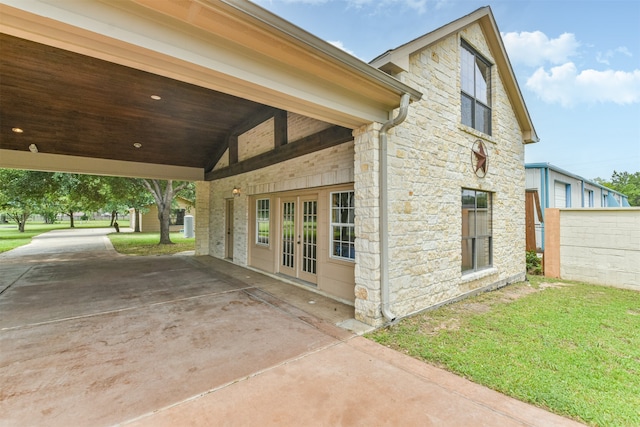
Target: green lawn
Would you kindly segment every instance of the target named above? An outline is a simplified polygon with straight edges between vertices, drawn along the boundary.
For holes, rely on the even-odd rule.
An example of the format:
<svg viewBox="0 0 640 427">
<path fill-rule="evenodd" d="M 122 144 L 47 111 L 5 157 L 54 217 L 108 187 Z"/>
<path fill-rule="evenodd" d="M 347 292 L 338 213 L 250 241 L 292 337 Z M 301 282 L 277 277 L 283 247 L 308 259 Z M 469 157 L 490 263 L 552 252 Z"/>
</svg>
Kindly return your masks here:
<svg viewBox="0 0 640 427">
<path fill-rule="evenodd" d="M 67 229 L 71 227 L 69 221 L 62 221 L 55 224 L 45 224 L 41 223 L 27 222 L 25 228 L 25 232 L 19 233 L 16 223 L 0 224 L 0 253 L 22 246 L 31 242 L 31 238 L 37 235 L 56 229 Z M 76 220 L 74 224 L 76 228 L 92 228 L 109 227 L 110 220 L 96 220 L 82 221 Z M 119 221 L 120 227 L 128 227 L 129 220 Z"/>
<path fill-rule="evenodd" d="M 195 238 L 184 238 L 183 233 L 175 232 L 171 234 L 171 241 L 175 244 L 169 245 L 159 245 L 160 237 L 160 233 L 112 233 L 108 235 L 116 251 L 123 254 L 132 255 L 168 255 L 186 251 L 191 251 L 195 249 Z"/>
<path fill-rule="evenodd" d="M 406 319 L 393 326 L 376 331 L 367 336 L 379 343 L 441 367 L 510 396 L 591 425 L 602 426 L 640 426 L 640 292 L 532 277 L 531 284 L 516 284 Z"/>
</svg>

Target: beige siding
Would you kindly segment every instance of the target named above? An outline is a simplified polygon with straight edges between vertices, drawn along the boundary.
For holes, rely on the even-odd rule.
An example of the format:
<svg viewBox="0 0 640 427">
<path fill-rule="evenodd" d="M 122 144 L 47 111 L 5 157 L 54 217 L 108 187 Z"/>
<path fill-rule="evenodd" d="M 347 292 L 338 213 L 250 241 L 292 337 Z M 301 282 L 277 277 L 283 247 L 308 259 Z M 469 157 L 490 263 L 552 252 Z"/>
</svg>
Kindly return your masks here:
<svg viewBox="0 0 640 427">
<path fill-rule="evenodd" d="M 147 212 L 140 214 L 140 232 L 160 232 L 160 223 L 158 217 L 158 211 L 157 206 L 155 204 L 147 206 Z M 177 209 L 185 209 L 186 211 L 185 215 L 190 215 L 194 217 L 194 225 L 195 223 L 196 213 L 192 204 L 185 200 L 177 197 Z M 170 231 L 173 232 L 179 231 L 184 229 L 184 225 L 170 225 Z M 131 228 L 134 228 L 135 224 L 135 215 L 133 210 L 130 210 L 130 215 L 132 219 Z"/>
</svg>

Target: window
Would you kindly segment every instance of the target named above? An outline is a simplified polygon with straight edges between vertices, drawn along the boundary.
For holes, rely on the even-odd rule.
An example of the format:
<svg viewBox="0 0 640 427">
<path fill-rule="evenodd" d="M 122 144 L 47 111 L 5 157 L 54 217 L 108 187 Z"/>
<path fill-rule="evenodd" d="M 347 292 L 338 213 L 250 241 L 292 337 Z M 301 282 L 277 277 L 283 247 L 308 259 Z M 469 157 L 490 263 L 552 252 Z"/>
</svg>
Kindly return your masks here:
<svg viewBox="0 0 640 427">
<path fill-rule="evenodd" d="M 184 225 L 184 219 L 186 211 L 185 209 L 172 209 L 170 213 L 170 225 Z"/>
<path fill-rule="evenodd" d="M 467 189 L 462 189 L 462 273 L 477 271 L 492 266 L 492 194 L 487 192 Z"/>
<path fill-rule="evenodd" d="M 584 189 L 584 198 L 583 207 L 594 207 L 594 194 L 593 190 Z"/>
<path fill-rule="evenodd" d="M 554 207 L 559 208 L 571 207 L 571 186 L 562 182 L 556 181 L 554 183 Z"/>
<path fill-rule="evenodd" d="M 258 199 L 256 202 L 256 244 L 268 246 L 269 245 L 270 229 L 270 199 Z"/>
<path fill-rule="evenodd" d="M 491 136 L 491 105 L 490 101 L 491 85 L 491 64 L 463 41 L 461 47 L 461 111 L 462 123 L 486 134 Z"/>
<path fill-rule="evenodd" d="M 354 195 L 354 191 L 339 192 L 331 193 L 331 227 L 332 231 L 331 238 L 331 256 L 335 258 L 355 260 L 355 229 L 354 220 L 355 216 Z"/>
</svg>

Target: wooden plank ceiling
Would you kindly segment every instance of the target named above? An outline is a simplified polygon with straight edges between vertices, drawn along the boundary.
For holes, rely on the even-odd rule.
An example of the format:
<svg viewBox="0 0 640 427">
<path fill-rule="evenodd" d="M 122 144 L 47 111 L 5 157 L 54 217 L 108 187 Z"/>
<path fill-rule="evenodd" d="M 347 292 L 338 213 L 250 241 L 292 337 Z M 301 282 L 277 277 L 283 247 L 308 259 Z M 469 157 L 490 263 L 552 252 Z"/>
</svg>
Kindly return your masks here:
<svg viewBox="0 0 640 427">
<path fill-rule="evenodd" d="M 247 100 L 168 78 L 4 34 L 0 34 L 0 149 L 28 151 L 31 144 L 35 144 L 39 152 L 54 154 L 201 168 L 206 172 L 213 168 L 213 163 L 228 146 L 229 135 L 257 116 L 265 116 L 266 106 Z M 12 128 L 21 128 L 23 133 L 15 133 Z M 158 101 L 151 96 L 160 96 Z"/>
</svg>

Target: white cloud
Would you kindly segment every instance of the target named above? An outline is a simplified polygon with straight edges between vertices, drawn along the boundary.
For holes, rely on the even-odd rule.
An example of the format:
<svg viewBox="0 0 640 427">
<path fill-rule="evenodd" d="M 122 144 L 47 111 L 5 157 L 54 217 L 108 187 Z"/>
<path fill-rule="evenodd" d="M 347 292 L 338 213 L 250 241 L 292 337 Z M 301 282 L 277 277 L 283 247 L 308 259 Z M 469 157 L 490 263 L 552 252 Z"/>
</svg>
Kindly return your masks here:
<svg viewBox="0 0 640 427">
<path fill-rule="evenodd" d="M 523 64 L 529 66 L 540 66 L 546 63 L 557 64 L 566 63 L 570 57 L 576 55 L 580 43 L 575 39 L 575 35 L 570 33 L 564 33 L 557 38 L 551 39 L 541 31 L 533 32 L 510 32 L 501 34 L 508 54 L 510 59 L 513 64 Z"/>
<path fill-rule="evenodd" d="M 327 41 L 327 42 L 340 49 L 353 56 L 356 56 L 354 52 L 344 46 L 343 42 L 339 41 Z"/>
<path fill-rule="evenodd" d="M 633 56 L 629 49 L 623 46 L 617 48 L 612 50 L 608 50 L 606 53 L 598 52 L 596 56 L 596 61 L 603 64 L 610 65 L 609 59 L 613 58 L 617 54 L 622 54 L 628 57 L 632 57 Z"/>
<path fill-rule="evenodd" d="M 335 1 L 339 1 L 343 3 L 348 7 L 359 8 L 372 6 L 376 9 L 380 9 L 384 7 L 401 5 L 416 11 L 419 13 L 424 13 L 427 9 L 427 4 L 435 0 L 279 0 L 284 3 L 299 3 L 316 5 Z M 253 0 L 259 3 L 268 3 L 272 4 L 275 0 Z M 436 0 L 436 6 L 440 6 L 442 2 L 448 1 L 446 0 Z"/>
<path fill-rule="evenodd" d="M 558 103 L 565 107 L 569 107 L 583 103 L 591 104 L 598 103 L 632 104 L 640 102 L 640 69 L 630 72 L 609 70 L 601 71 L 590 69 L 578 71 L 574 63 L 570 62 L 550 69 L 549 73 L 541 66 L 526 82 L 527 87 L 534 92 L 544 101 L 548 103 Z"/>
</svg>

